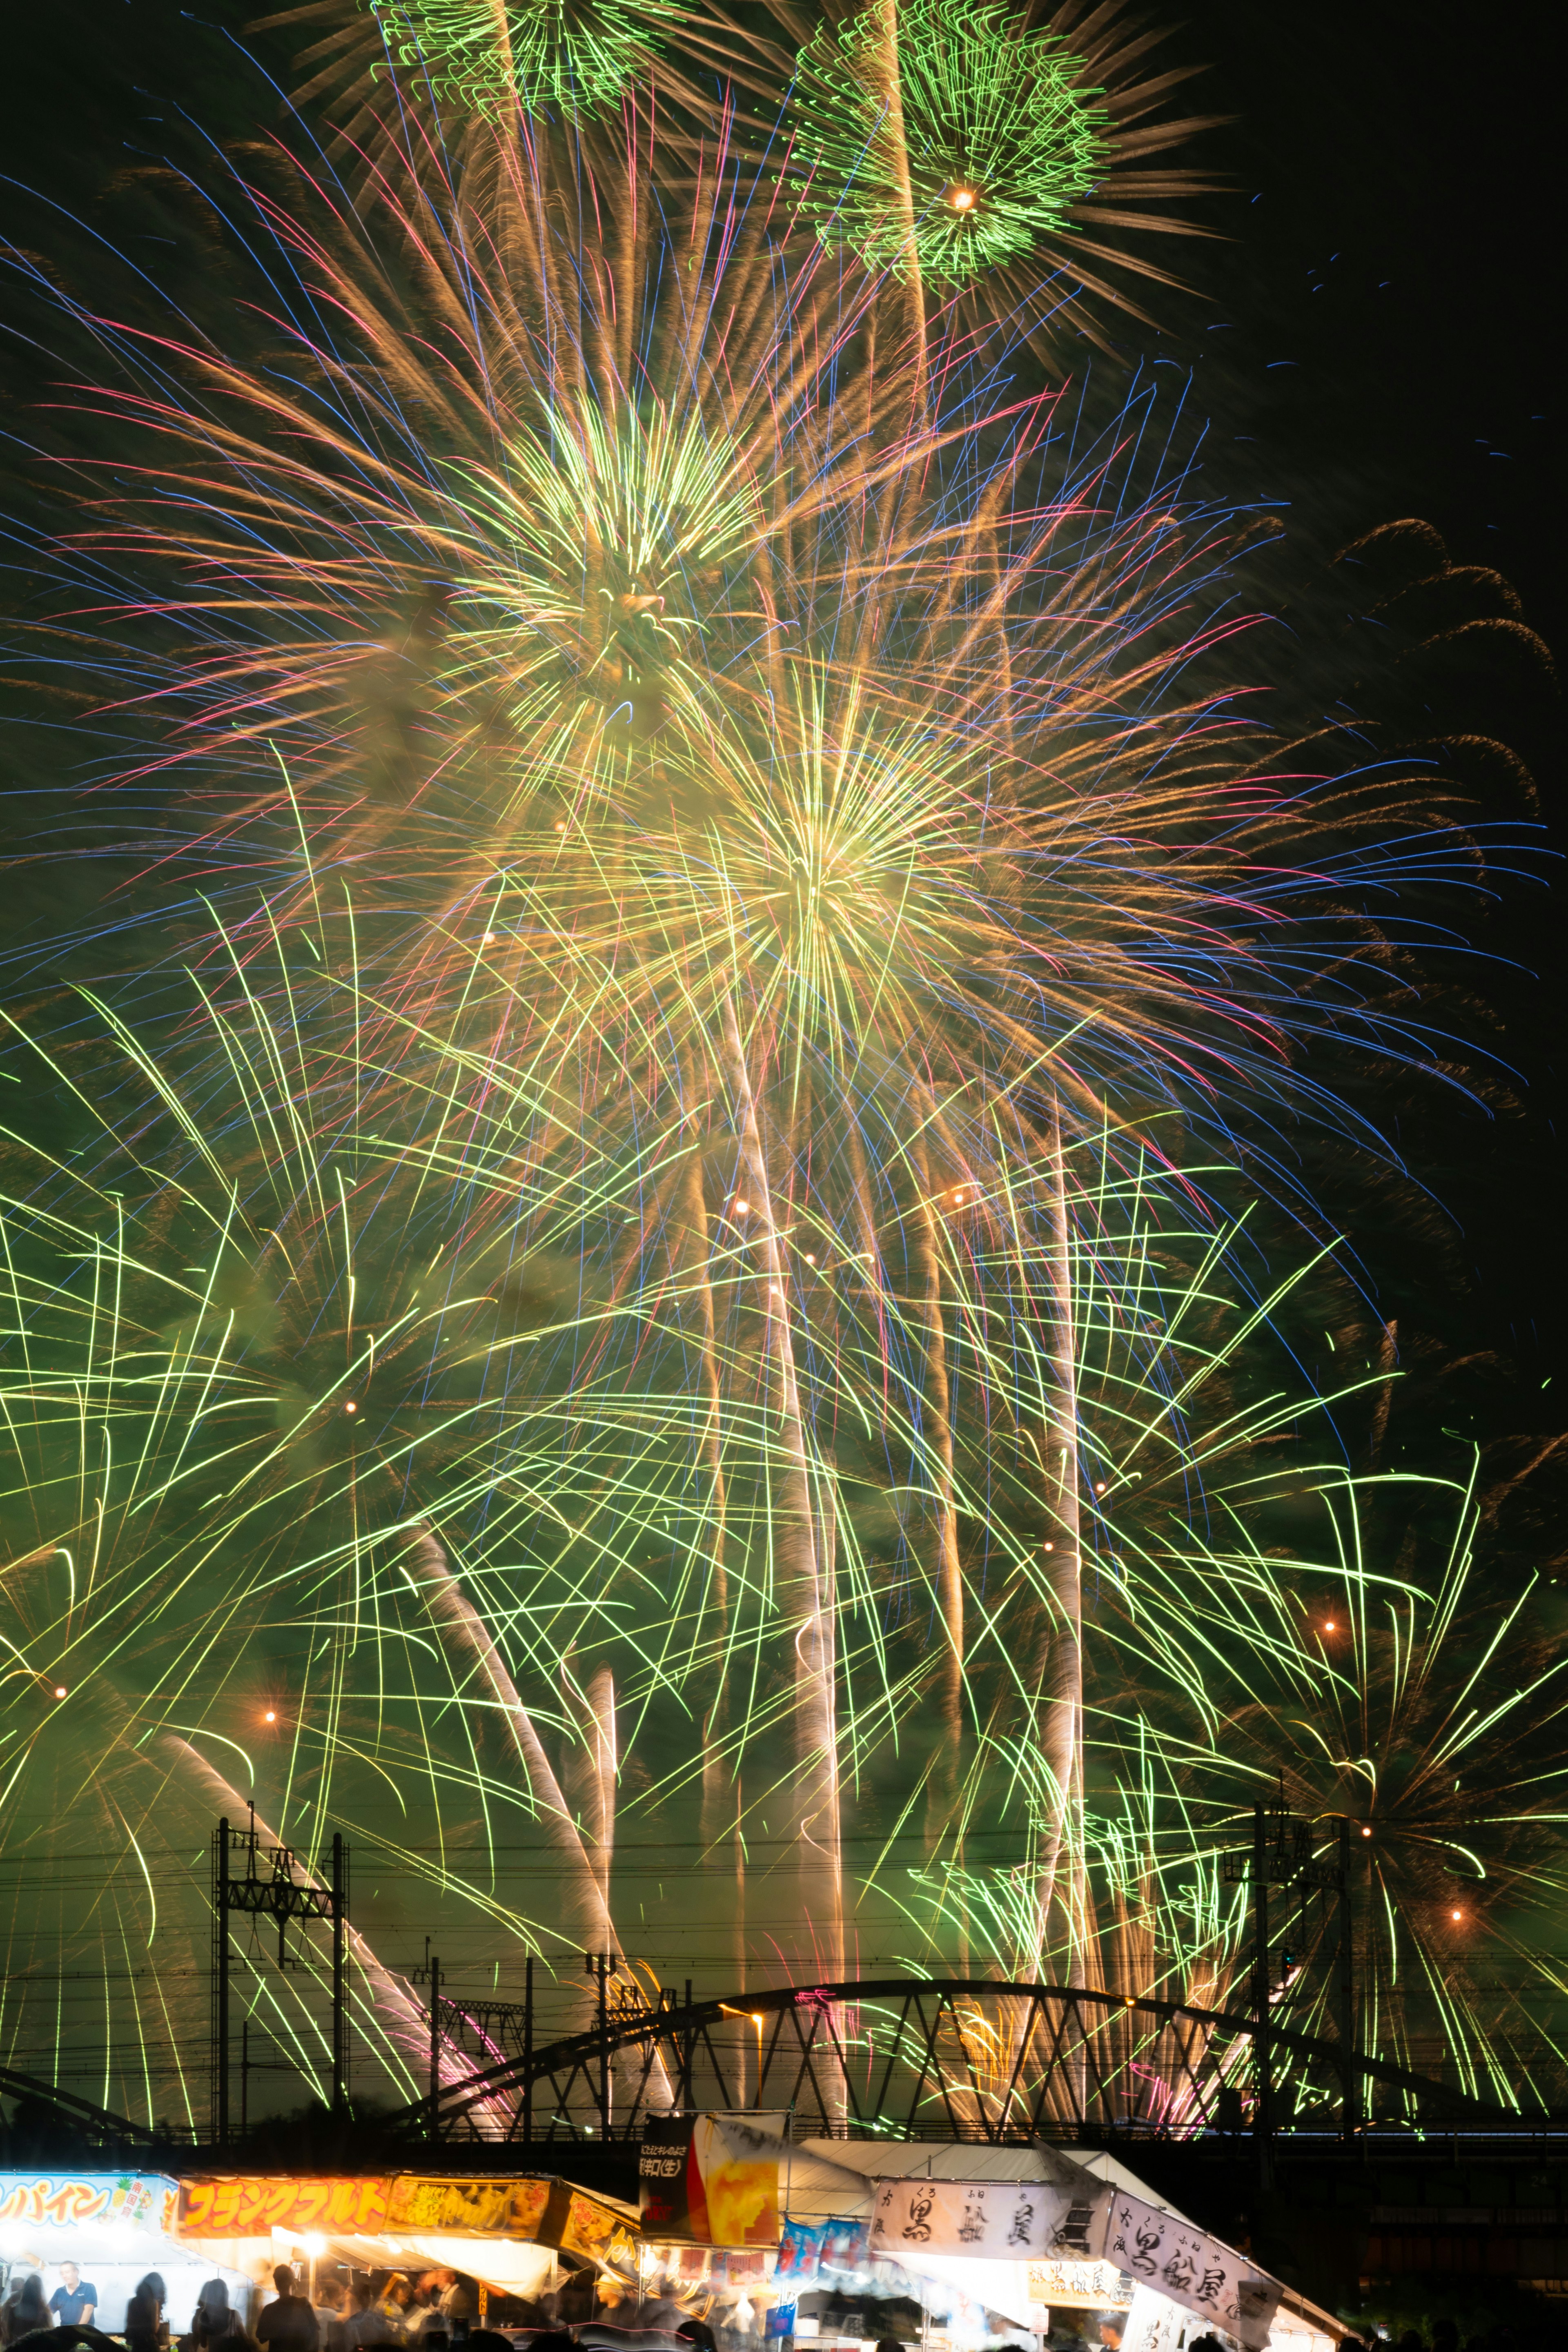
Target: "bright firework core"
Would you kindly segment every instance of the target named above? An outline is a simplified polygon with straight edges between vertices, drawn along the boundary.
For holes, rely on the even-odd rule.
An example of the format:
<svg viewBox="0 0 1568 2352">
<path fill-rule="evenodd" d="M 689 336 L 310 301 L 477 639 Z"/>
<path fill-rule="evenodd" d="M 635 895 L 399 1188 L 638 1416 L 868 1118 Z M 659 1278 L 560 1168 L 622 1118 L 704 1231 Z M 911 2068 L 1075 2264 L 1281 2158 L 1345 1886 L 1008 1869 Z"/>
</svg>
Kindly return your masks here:
<svg viewBox="0 0 1568 2352">
<path fill-rule="evenodd" d="M 952 212 L 963 214 L 972 212 L 979 205 L 982 191 L 968 180 L 958 180 L 950 184 L 943 193 L 943 201 Z"/>
</svg>

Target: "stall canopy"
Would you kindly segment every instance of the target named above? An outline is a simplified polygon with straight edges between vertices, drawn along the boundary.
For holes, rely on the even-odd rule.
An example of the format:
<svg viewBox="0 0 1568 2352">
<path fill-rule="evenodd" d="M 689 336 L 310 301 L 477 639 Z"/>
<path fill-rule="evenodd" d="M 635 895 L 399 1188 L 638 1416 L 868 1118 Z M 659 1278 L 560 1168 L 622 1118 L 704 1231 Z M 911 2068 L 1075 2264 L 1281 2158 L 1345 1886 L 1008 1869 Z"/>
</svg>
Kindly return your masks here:
<svg viewBox="0 0 1568 2352">
<path fill-rule="evenodd" d="M 558 2252 L 633 2276 L 638 2258 L 635 2210 L 552 2176 L 468 2177 L 403 2173 L 362 2177 L 206 2176 L 186 2179 L 179 2189 L 177 2227 L 182 2240 L 218 2249 L 238 2269 L 255 2274 L 258 2265 L 301 2252 L 315 2259 L 329 2252 L 356 2267 L 370 2270 L 416 2263 L 461 2270 L 498 2291 L 533 2294 L 552 2273 Z"/>
<path fill-rule="evenodd" d="M 1030 2237 L 1009 2269 L 1024 2274 L 1007 2291 L 1014 2305 L 1086 2304 L 1131 2311 L 1123 2352 L 1178 2352 L 1195 2335 L 1215 2332 L 1258 2352 L 1330 2352 L 1346 2332 L 1335 2317 L 1194 2224 L 1114 2155 L 1099 2150 L 1073 2159 L 1049 2147 L 809 2139 L 791 2152 L 787 2210 L 816 2210 L 858 2183 L 857 2211 L 870 2215 L 889 2189 L 885 2218 L 901 2217 L 880 2242 L 910 2266 L 912 2252 L 903 2235 L 910 2221 L 928 2231 L 913 2258 L 925 2265 L 963 2260 L 968 2244 L 991 2256 L 995 2235 L 990 2216 L 1007 2214 L 1006 2191 L 1025 2188 L 1040 2191 L 1018 2233 Z M 1152 2333 L 1147 2314 L 1155 2299 L 1181 2315 Z M 921 2182 L 934 2191 L 929 2210 L 913 2216 L 910 2194 Z M 1045 2222 L 1054 2242 L 1042 2251 L 1037 2241 Z M 984 2217 L 984 2235 L 963 2239 Z M 1005 2311 L 999 2291 L 985 2299 Z M 794 2190 L 798 2169 L 804 2196 Z"/>
<path fill-rule="evenodd" d="M 6 2172 L 0 2172 L 0 2267 L 5 2284 L 36 2273 L 41 2279 L 46 2301 L 68 2284 L 61 2277 L 64 2265 L 73 2265 L 80 2284 L 93 2287 L 94 2325 L 108 2333 L 122 2330 L 128 2301 L 143 2274 L 156 2271 L 166 2280 L 170 2325 L 180 2332 L 188 2328 L 199 2287 L 217 2268 L 175 2242 L 179 2191 L 174 2179 L 154 2174 Z M 236 2272 L 225 2270 L 226 2283 L 236 2288 L 247 2284 Z"/>
</svg>

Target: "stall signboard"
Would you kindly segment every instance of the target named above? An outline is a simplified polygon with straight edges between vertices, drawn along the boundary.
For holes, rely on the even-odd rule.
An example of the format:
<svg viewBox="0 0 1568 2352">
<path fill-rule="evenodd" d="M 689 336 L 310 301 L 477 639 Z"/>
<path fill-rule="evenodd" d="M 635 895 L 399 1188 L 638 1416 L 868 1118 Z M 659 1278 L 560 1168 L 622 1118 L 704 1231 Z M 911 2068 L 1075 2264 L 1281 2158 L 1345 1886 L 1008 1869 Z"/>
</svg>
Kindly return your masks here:
<svg viewBox="0 0 1568 2352">
<path fill-rule="evenodd" d="M 178 2193 L 174 2181 L 161 2176 L 127 2174 L 41 2174 L 27 2172 L 0 2172 L 0 2222 L 71 2228 L 110 2222 L 165 2232 L 172 2227 Z"/>
<path fill-rule="evenodd" d="M 629 2277 L 636 2276 L 638 2264 L 638 2238 L 637 2230 L 626 2217 L 574 2188 L 570 2192 L 557 2238 L 552 2231 L 550 2238 L 564 2251 L 578 2253 Z"/>
<path fill-rule="evenodd" d="M 738 2248 L 777 2245 L 781 2235 L 779 2179 L 783 2144 L 777 2135 L 761 2131 L 729 2116 L 701 2115 L 650 2122 L 645 2130 L 639 2163 L 639 2201 L 643 2237 Z"/>
<path fill-rule="evenodd" d="M 903 2179 L 876 2182 L 870 2237 L 871 2252 L 907 2255 L 924 2253 L 1026 2261 L 1048 2254 L 1058 2244 L 1075 2210 L 1073 2190 L 1047 2184 L 1007 2181 L 967 2182 Z"/>
<path fill-rule="evenodd" d="M 1177 2216 L 1118 2189 L 1107 2203 L 1102 2250 L 1104 2257 L 1138 2281 L 1237 2337 L 1251 2352 L 1262 2352 L 1283 2291 L 1279 2283 L 1256 2272 L 1247 2259 Z"/>
<path fill-rule="evenodd" d="M 309 2231 L 331 2235 L 375 2235 L 385 2228 L 391 2181 L 385 2178 L 240 2177 L 187 2179 L 180 2189 L 179 2230 L 182 2237 L 228 2240 L 266 2236 L 275 2229 L 298 2235 Z"/>
<path fill-rule="evenodd" d="M 537 2242 L 552 2185 L 548 2179 L 490 2179 L 441 2178 L 406 2174 L 395 2177 L 386 2186 L 385 2227 L 392 2231 L 446 2235 L 471 2235 Z"/>
<path fill-rule="evenodd" d="M 539 2241 L 552 2184 L 548 2179 L 478 2179 L 403 2174 L 388 2177 L 293 2179 L 274 2176 L 207 2178 L 187 2180 L 180 2189 L 179 2225 L 187 2238 L 227 2240 L 268 2235 L 274 2230 L 296 2235 L 309 2231 L 339 2237 L 374 2236 L 386 2231 Z"/>
<path fill-rule="evenodd" d="M 1027 2295 L 1031 2304 L 1088 2309 L 1131 2309 L 1136 2283 L 1110 2262 L 1067 2258 L 1048 2258 L 1028 2262 Z"/>
</svg>

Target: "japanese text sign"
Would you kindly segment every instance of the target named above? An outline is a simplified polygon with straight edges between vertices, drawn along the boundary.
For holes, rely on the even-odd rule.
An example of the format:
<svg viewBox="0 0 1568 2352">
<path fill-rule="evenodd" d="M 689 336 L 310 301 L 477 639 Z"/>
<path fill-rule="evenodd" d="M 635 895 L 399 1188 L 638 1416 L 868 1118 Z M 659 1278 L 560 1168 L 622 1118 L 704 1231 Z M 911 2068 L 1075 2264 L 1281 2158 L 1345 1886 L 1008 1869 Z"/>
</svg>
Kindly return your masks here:
<svg viewBox="0 0 1568 2352">
<path fill-rule="evenodd" d="M 500 2236 L 524 2242 L 536 2239 L 549 2197 L 550 2184 L 547 2179 L 470 2179 L 400 2175 L 391 2180 L 385 2219 L 388 2229 L 431 2233 Z"/>
<path fill-rule="evenodd" d="M 639 2198 L 645 2238 L 684 2239 L 718 2246 L 777 2245 L 780 2237 L 779 2179 L 782 2144 L 779 2137 L 727 2116 L 704 2115 L 649 2123 L 645 2133 L 639 2162 Z"/>
<path fill-rule="evenodd" d="M 1071 2204 L 1070 2191 L 1046 2184 L 1006 2181 L 961 2182 L 922 2179 L 879 2180 L 876 2185 L 870 2239 L 872 2252 L 906 2255 L 925 2252 L 1026 2261 L 1052 2252 Z"/>
<path fill-rule="evenodd" d="M 1111 2263 L 1068 2257 L 1030 2261 L 1027 2277 L 1027 2299 L 1039 2305 L 1108 2309 L 1131 2307 L 1133 2287 Z"/>
<path fill-rule="evenodd" d="M 390 2182 L 385 2179 L 232 2177 L 187 2179 L 180 2189 L 180 2230 L 184 2236 L 223 2240 L 268 2235 L 274 2228 L 292 2232 L 319 2231 L 328 2235 L 377 2233 L 385 2226 Z"/>
<path fill-rule="evenodd" d="M 1113 2193 L 1107 2210 L 1103 2254 L 1122 2271 L 1239 2338 L 1250 2352 L 1262 2352 L 1282 2291 L 1279 2284 L 1258 2273 L 1242 2256 L 1173 2213 L 1151 2206 L 1122 2190 Z"/>
<path fill-rule="evenodd" d="M 122 2174 L 64 2175 L 0 2172 L 0 2222 L 22 2221 L 32 2225 L 77 2227 L 100 2221 L 124 2222 L 162 2231 L 167 2225 L 176 2188 L 174 2182 L 160 2176 Z"/>
</svg>

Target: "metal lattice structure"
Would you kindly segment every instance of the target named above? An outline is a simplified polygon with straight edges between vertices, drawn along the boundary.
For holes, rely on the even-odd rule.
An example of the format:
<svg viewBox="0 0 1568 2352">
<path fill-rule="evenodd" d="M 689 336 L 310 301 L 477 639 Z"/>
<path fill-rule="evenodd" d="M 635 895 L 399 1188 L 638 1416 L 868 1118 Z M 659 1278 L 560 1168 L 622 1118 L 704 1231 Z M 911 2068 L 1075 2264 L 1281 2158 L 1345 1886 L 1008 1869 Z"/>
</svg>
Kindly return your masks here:
<svg viewBox="0 0 1568 2352">
<path fill-rule="evenodd" d="M 334 2115 L 348 2114 L 349 2037 L 347 1984 L 349 1850 L 340 1835 L 332 1837 L 330 1877 L 325 1884 L 286 1844 L 265 1844 L 256 1828 L 253 1804 L 247 1828 L 236 1831 L 225 1817 L 213 1837 L 213 1909 L 212 2135 L 219 2148 L 230 2141 L 230 1927 L 235 1917 L 266 1918 L 277 1922 L 279 1969 L 297 1966 L 289 1950 L 289 1927 L 328 1922 L 331 1939 L 331 2105 Z M 240 1875 L 234 1865 L 243 1854 L 246 1868 Z"/>
<path fill-rule="evenodd" d="M 1259 2066 L 1289 2070 L 1324 2116 L 1352 2129 L 1384 2091 L 1385 2106 L 1518 2128 L 1522 2119 L 1335 2040 L 1297 2032 L 1271 2015 L 1260 2038 L 1256 2017 L 1098 1990 L 980 1979 L 877 1979 L 782 1989 L 698 2002 L 666 1990 L 655 2000 L 607 1997 L 602 1971 L 597 2019 L 584 2030 L 535 2048 L 525 2011 L 508 2015 L 514 2043 L 410 2106 L 395 2121 L 425 2137 L 516 2141 L 637 2137 L 649 2116 L 690 2109 L 788 2111 L 796 2135 L 956 2138 L 986 2141 L 1097 2139 L 1116 2132 L 1177 2137 L 1241 2126 L 1243 2087 L 1258 2105 Z M 447 2039 L 446 2071 L 473 2043 Z"/>
</svg>

